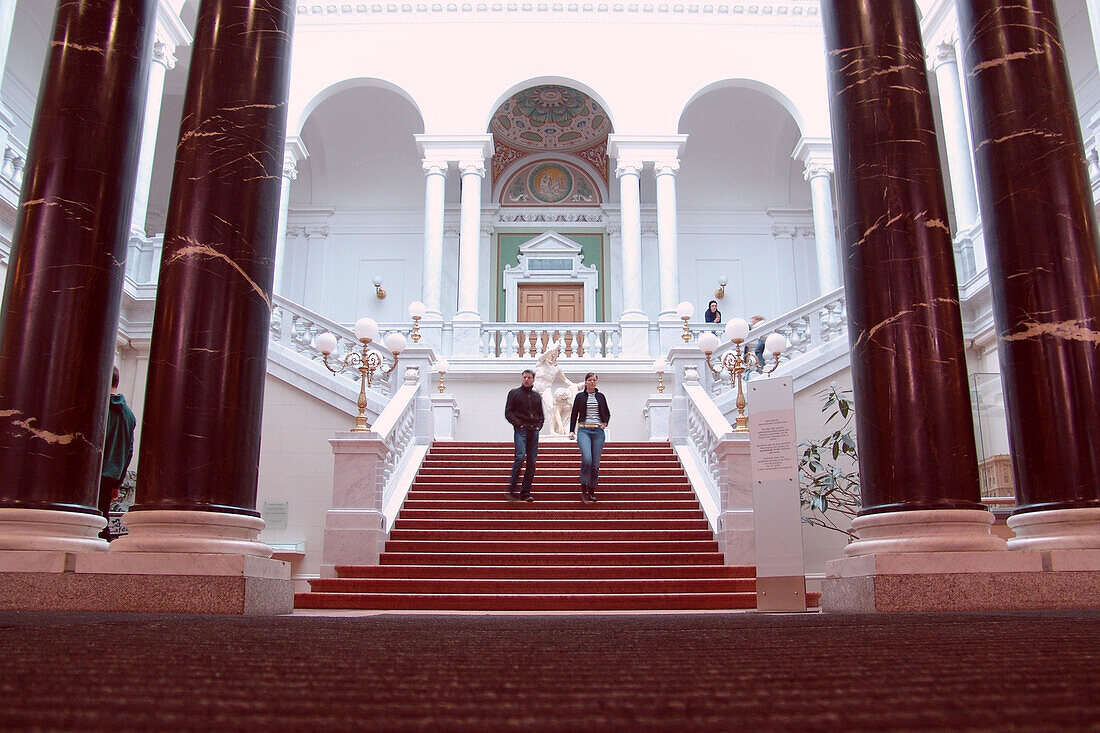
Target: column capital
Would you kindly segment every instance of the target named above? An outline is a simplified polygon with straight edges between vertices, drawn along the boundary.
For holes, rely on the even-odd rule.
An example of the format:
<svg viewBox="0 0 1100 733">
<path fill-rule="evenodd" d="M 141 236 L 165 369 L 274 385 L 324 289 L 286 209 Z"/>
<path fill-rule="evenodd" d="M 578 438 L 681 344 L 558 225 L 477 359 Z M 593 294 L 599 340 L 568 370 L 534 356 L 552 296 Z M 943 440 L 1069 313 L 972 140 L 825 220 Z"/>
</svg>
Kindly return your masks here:
<svg viewBox="0 0 1100 733">
<path fill-rule="evenodd" d="M 298 177 L 297 162 L 291 156 L 285 156 L 283 163 L 282 174 L 283 178 L 293 181 Z"/>
<path fill-rule="evenodd" d="M 615 174 L 617 178 L 621 178 L 625 175 L 639 176 L 644 165 L 641 161 L 618 161 L 615 170 Z"/>
<path fill-rule="evenodd" d="M 284 147 L 284 157 L 282 173 L 283 177 L 292 181 L 296 180 L 298 174 L 297 165 L 298 163 L 308 157 L 308 152 L 300 137 L 291 137 L 286 140 Z"/>
<path fill-rule="evenodd" d="M 777 224 L 772 226 L 772 234 L 773 238 L 786 237 L 793 239 L 798 235 L 798 228 L 794 225 L 783 225 Z"/>
<path fill-rule="evenodd" d="M 946 65 L 953 64 L 957 64 L 957 54 L 955 46 L 954 38 L 946 38 L 934 46 L 929 57 L 929 68 L 934 71 Z"/>
<path fill-rule="evenodd" d="M 476 175 L 480 178 L 484 178 L 486 171 L 484 160 L 460 160 L 458 164 L 461 175 L 464 177 L 471 174 Z"/>
<path fill-rule="evenodd" d="M 680 167 L 680 161 L 676 159 L 669 160 L 657 161 L 654 164 L 654 174 L 656 178 L 663 175 L 668 175 L 675 176 Z"/>
<path fill-rule="evenodd" d="M 818 159 L 814 159 L 807 162 L 804 169 L 803 176 L 806 182 L 818 177 L 831 177 L 834 171 L 833 162 L 830 160 L 827 161 Z"/>
<path fill-rule="evenodd" d="M 444 160 L 423 159 L 422 164 L 422 169 L 426 176 L 435 175 L 439 175 L 446 176 L 448 168 L 448 162 Z"/>
<path fill-rule="evenodd" d="M 174 69 L 177 61 L 174 52 L 177 46 L 158 34 L 154 39 L 152 50 L 152 60 L 156 63 L 161 64 L 166 70 L 170 70 Z"/>
</svg>

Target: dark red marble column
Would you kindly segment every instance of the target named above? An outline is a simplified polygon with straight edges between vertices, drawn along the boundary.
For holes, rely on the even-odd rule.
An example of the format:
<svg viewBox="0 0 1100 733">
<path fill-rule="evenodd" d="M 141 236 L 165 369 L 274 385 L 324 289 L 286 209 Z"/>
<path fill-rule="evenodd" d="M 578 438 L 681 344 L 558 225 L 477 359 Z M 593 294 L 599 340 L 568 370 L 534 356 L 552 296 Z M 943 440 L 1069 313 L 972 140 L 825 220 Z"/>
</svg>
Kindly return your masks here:
<svg viewBox="0 0 1100 733">
<path fill-rule="evenodd" d="M 136 510 L 202 510 L 255 515 L 261 420 L 285 136 L 293 13 L 293 0 L 203 0 L 199 12 L 167 220 L 154 321 L 140 454 Z"/>
<path fill-rule="evenodd" d="M 19 507 L 97 513 L 100 462 L 129 230 L 157 0 L 86 0 L 59 3 L 30 145 L 5 294 L 0 343 L 0 507 Z"/>
<path fill-rule="evenodd" d="M 1019 512 L 1100 506 L 1100 285 L 1096 249 L 1097 233 L 1079 123 L 1053 3 L 1049 0 L 958 0 L 958 14 L 963 41 L 981 211 L 987 251 Z"/>
<path fill-rule="evenodd" d="M 864 514 L 923 509 L 979 509 L 979 483 L 951 237 L 916 6 L 911 0 L 823 0 L 821 4 L 826 39 L 834 151 L 844 254 Z"/>
</svg>

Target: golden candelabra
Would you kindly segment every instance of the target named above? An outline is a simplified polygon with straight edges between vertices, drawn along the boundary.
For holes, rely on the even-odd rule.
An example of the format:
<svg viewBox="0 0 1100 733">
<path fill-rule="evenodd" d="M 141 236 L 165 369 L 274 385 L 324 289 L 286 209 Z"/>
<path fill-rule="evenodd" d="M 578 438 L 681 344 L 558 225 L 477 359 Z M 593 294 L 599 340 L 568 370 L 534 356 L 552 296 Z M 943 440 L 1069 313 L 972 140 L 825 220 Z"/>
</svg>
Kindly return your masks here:
<svg viewBox="0 0 1100 733">
<path fill-rule="evenodd" d="M 738 414 L 735 420 L 734 432 L 744 433 L 749 431 L 745 411 L 747 404 L 743 388 L 743 376 L 746 371 L 757 370 L 765 374 L 770 374 L 775 371 L 779 364 L 781 351 L 786 347 L 785 338 L 779 334 L 773 334 L 767 338 L 765 347 L 775 356 L 775 363 L 768 369 L 764 371 L 765 363 L 761 363 L 755 353 L 749 352 L 743 335 L 748 332 L 748 325 L 741 319 L 735 319 L 727 327 L 727 336 L 732 332 L 736 335 L 731 339 L 732 348 L 723 353 L 719 360 L 720 368 L 713 364 L 711 357 L 718 344 L 717 338 L 712 334 L 706 334 L 706 339 L 700 338 L 700 349 L 704 351 L 707 365 L 716 376 L 721 376 L 723 368 L 730 375 L 731 384 L 736 384 L 737 394 L 736 403 Z"/>
<path fill-rule="evenodd" d="M 377 324 L 371 319 L 361 319 L 356 323 L 355 332 L 361 346 L 359 350 L 351 350 L 341 358 L 332 357 L 332 364 L 330 358 L 337 345 L 335 336 L 329 333 L 321 334 L 317 339 L 316 345 L 323 355 L 323 364 L 335 375 L 355 368 L 359 371 L 360 391 L 357 403 L 358 413 L 352 432 L 368 432 L 372 429 L 367 421 L 365 410 L 367 405 L 366 390 L 371 386 L 375 373 L 383 369 L 385 362 L 385 357 L 369 348 L 378 332 Z M 387 337 L 386 345 L 392 353 L 393 364 L 381 373 L 388 375 L 395 370 L 398 362 L 398 354 L 405 348 L 405 340 L 403 335 L 395 333 Z"/>
</svg>

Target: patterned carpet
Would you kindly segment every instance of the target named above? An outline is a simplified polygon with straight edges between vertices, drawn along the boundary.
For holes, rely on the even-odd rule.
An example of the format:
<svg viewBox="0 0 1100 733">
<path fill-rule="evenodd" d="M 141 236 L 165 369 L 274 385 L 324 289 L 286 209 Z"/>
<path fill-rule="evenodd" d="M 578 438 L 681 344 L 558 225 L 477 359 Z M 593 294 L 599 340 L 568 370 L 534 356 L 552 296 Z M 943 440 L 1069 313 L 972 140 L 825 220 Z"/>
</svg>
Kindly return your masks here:
<svg viewBox="0 0 1100 733">
<path fill-rule="evenodd" d="M 0 728 L 7 730 L 688 730 L 1100 730 L 1100 612 L 864 616 L 728 614 L 662 615 L 383 615 L 360 617 L 299 616 L 262 619 L 192 616 L 0 613 Z"/>
</svg>

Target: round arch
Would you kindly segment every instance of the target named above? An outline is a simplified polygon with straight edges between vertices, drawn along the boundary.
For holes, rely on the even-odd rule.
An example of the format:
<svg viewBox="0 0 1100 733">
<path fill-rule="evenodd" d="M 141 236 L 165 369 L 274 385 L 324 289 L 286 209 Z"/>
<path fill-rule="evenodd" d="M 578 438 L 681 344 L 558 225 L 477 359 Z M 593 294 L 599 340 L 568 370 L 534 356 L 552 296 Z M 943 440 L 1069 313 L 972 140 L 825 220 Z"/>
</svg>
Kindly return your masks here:
<svg viewBox="0 0 1100 733">
<path fill-rule="evenodd" d="M 615 130 L 615 116 L 608 106 L 606 100 L 589 86 L 577 80 L 561 76 L 540 76 L 530 78 L 511 86 L 493 102 L 485 117 L 483 124 L 483 129 L 489 131 L 492 118 L 504 102 L 514 95 L 525 89 L 536 86 L 552 84 L 569 87 L 588 95 L 600 105 L 610 121 L 612 130 Z"/>
<path fill-rule="evenodd" d="M 744 78 L 731 78 L 712 83 L 702 88 L 689 98 L 682 108 L 679 117 L 682 121 L 683 115 L 692 104 L 709 93 L 724 89 L 747 89 L 761 93 L 777 102 L 791 115 L 801 133 L 805 135 L 805 123 L 803 115 L 796 104 L 785 94 L 771 85 L 756 80 Z"/>
<path fill-rule="evenodd" d="M 343 80 L 326 87 L 314 95 L 302 109 L 293 125 L 288 124 L 287 137 L 300 136 L 303 128 L 310 116 L 322 103 L 344 91 L 356 88 L 377 88 L 392 92 L 403 98 L 412 106 L 420 117 L 423 131 L 424 118 L 423 111 L 412 96 L 399 86 L 380 78 L 366 77 L 356 77 Z"/>
</svg>

